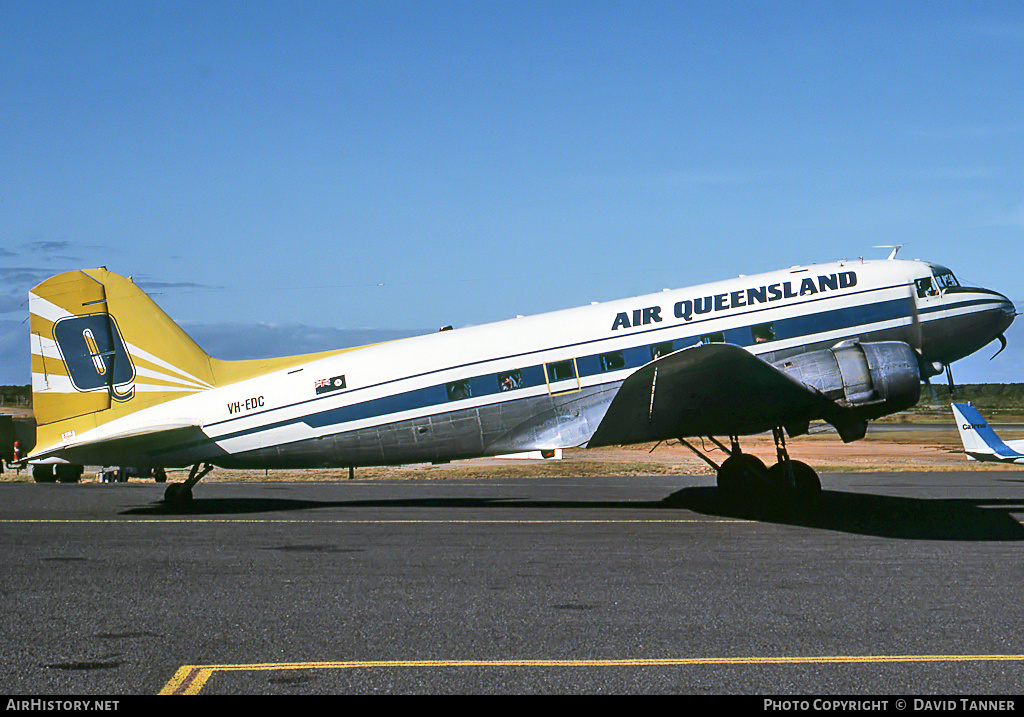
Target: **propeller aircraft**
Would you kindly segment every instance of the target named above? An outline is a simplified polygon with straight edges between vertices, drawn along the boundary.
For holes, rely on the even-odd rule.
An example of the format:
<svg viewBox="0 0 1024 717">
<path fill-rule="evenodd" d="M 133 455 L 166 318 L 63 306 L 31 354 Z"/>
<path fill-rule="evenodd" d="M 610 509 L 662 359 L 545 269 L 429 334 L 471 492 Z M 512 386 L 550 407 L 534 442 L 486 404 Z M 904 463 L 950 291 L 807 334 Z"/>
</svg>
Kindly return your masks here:
<svg viewBox="0 0 1024 717">
<path fill-rule="evenodd" d="M 130 280 L 103 268 L 66 272 L 40 283 L 29 292 L 33 391 L 39 438 L 29 459 L 39 480 L 81 472 L 84 465 L 131 465 L 145 470 L 192 466 L 188 480 L 167 486 L 165 500 L 174 504 L 190 501 L 195 483 L 214 467 L 261 468 L 350 467 L 444 461 L 483 456 L 679 439 L 715 468 L 720 491 L 736 500 L 761 500 L 766 491 L 781 503 L 812 503 L 822 488 L 814 469 L 788 456 L 785 438 L 806 434 L 812 421 L 826 421 L 846 442 L 863 438 L 870 420 L 916 405 L 923 381 L 1003 335 L 1016 315 L 1012 302 L 992 289 L 962 286 L 951 271 L 937 264 L 895 259 L 895 250 L 887 260 L 857 260 L 802 266 L 622 300 L 441 332 L 370 346 L 264 360 L 226 361 L 210 357 Z M 773 431 L 779 461 L 770 467 L 740 448 L 740 436 Z M 686 440 L 708 436 L 729 455 L 720 465 Z"/>
</svg>

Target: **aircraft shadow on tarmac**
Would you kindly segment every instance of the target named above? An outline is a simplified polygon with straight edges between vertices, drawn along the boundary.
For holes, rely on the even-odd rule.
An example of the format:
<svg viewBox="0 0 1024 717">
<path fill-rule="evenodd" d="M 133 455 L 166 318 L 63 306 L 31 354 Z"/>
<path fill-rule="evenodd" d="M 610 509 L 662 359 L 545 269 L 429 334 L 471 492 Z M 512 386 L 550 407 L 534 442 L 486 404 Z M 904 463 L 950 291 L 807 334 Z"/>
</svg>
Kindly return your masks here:
<svg viewBox="0 0 1024 717">
<path fill-rule="evenodd" d="M 741 507 L 724 501 L 715 487 L 689 487 L 676 492 L 659 501 L 536 500 L 498 497 L 466 497 L 322 501 L 279 498 L 196 498 L 184 507 L 174 508 L 161 502 L 124 511 L 123 515 L 160 517 L 173 515 L 204 516 L 242 515 L 320 510 L 328 508 L 443 509 L 516 509 L 569 511 L 575 514 L 601 510 L 657 510 L 669 512 L 689 511 L 703 515 L 907 540 L 982 541 L 1024 541 L 1024 526 L 1012 513 L 1024 513 L 1024 500 L 994 499 L 946 499 L 912 498 L 825 490 L 816 509 L 811 512 L 782 509 Z"/>
<path fill-rule="evenodd" d="M 814 512 L 802 513 L 793 510 L 765 508 L 742 508 L 726 505 L 712 488 L 684 488 L 666 499 L 673 505 L 705 515 L 740 518 L 856 534 L 907 540 L 984 541 L 1024 541 L 1024 526 L 1011 514 L 1024 512 L 1024 501 L 999 499 L 958 499 L 912 498 L 825 490 Z"/>
</svg>

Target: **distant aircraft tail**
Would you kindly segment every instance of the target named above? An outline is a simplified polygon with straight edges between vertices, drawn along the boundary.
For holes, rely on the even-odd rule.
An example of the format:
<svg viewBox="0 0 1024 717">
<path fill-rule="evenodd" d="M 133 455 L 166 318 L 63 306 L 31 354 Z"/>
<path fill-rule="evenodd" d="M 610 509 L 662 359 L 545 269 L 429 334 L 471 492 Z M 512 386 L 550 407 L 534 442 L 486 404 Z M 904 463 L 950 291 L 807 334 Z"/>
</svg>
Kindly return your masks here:
<svg viewBox="0 0 1024 717">
<path fill-rule="evenodd" d="M 970 458 L 980 461 L 1006 461 L 1011 462 L 1024 456 L 1010 448 L 1003 442 L 976 409 L 968 403 L 953 403 L 952 407 L 958 430 L 966 453 Z"/>
<path fill-rule="evenodd" d="M 36 455 L 54 453 L 59 447 L 74 444 L 80 434 L 132 413 L 174 399 L 235 382 L 311 358 L 307 356 L 251 361 L 222 361 L 210 357 L 156 305 L 132 280 L 100 268 L 62 273 L 35 286 L 29 295 L 32 366 L 33 407 L 37 425 Z"/>
</svg>

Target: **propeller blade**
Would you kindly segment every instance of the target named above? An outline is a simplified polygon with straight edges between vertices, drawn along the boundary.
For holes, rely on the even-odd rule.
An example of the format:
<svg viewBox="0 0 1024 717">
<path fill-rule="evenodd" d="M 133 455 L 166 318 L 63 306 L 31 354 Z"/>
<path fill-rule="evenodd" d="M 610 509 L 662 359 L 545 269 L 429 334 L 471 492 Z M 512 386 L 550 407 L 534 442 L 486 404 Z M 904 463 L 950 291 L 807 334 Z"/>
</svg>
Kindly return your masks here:
<svg viewBox="0 0 1024 717">
<path fill-rule="evenodd" d="M 991 360 L 998 356 L 1007 346 L 1007 341 L 1004 335 L 1001 334 L 997 337 L 1000 342 L 1001 346 L 999 350 L 989 359 Z"/>
</svg>

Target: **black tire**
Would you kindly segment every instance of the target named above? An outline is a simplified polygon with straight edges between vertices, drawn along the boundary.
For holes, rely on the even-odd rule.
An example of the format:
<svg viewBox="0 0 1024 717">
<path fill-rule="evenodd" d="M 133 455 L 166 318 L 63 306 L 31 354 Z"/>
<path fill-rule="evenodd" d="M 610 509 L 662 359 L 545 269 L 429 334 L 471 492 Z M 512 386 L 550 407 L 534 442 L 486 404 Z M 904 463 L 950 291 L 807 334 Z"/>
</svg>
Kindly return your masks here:
<svg viewBox="0 0 1024 717">
<path fill-rule="evenodd" d="M 169 505 L 178 507 L 186 505 L 190 503 L 193 497 L 191 489 L 182 483 L 173 483 L 167 486 L 164 496 L 164 502 Z"/>
<path fill-rule="evenodd" d="M 731 501 L 742 500 L 749 500 L 757 497 L 761 493 L 760 488 L 763 483 L 762 479 L 767 473 L 767 469 L 764 463 L 754 455 L 741 453 L 731 456 L 723 462 L 718 471 L 717 480 L 718 489 L 724 498 Z"/>
<path fill-rule="evenodd" d="M 785 478 L 785 466 L 781 463 L 773 465 L 769 470 L 768 475 L 777 488 L 778 499 L 783 502 L 802 510 L 813 509 L 819 502 L 822 490 L 820 479 L 815 470 L 808 465 L 800 461 L 791 461 L 794 486 L 789 486 Z"/>
<path fill-rule="evenodd" d="M 808 507 L 816 506 L 821 497 L 822 489 L 820 479 L 815 470 L 805 463 L 798 461 L 792 461 L 796 488 L 796 499 L 800 505 Z"/>
<path fill-rule="evenodd" d="M 78 483 L 84 472 L 84 466 L 61 464 L 57 464 L 54 468 L 55 477 L 58 482 L 63 483 Z"/>
<path fill-rule="evenodd" d="M 32 472 L 34 481 L 38 483 L 52 483 L 56 482 L 56 476 L 54 472 L 54 466 L 51 464 L 41 464 L 39 465 L 33 465 Z"/>
</svg>

